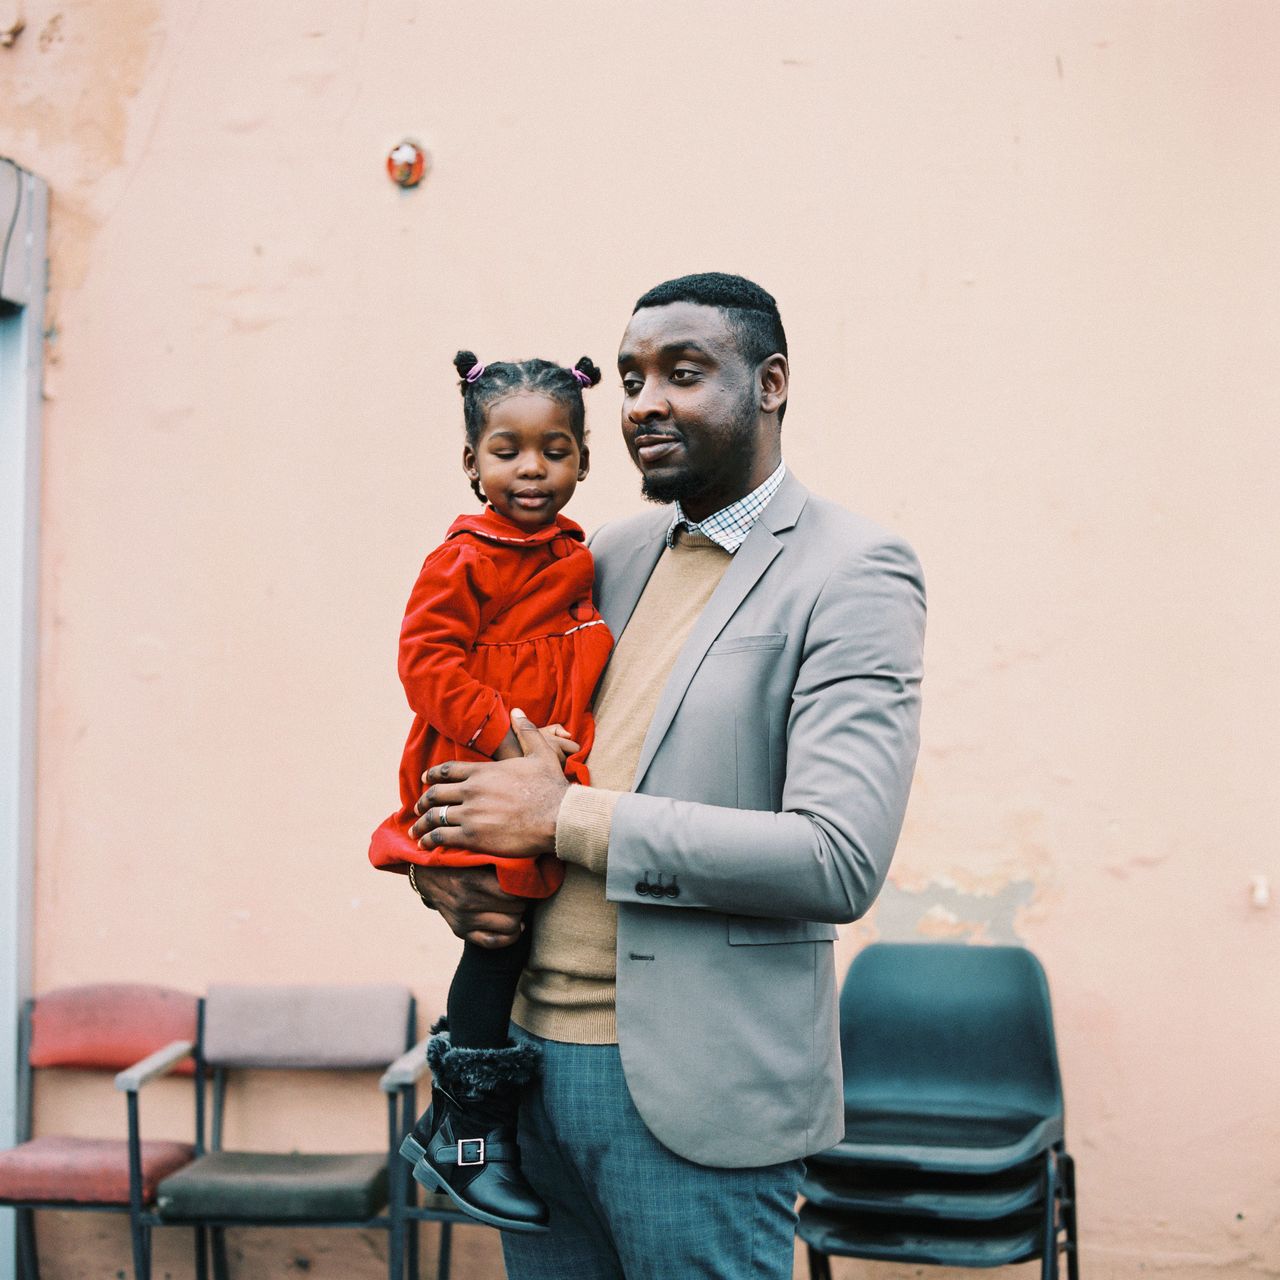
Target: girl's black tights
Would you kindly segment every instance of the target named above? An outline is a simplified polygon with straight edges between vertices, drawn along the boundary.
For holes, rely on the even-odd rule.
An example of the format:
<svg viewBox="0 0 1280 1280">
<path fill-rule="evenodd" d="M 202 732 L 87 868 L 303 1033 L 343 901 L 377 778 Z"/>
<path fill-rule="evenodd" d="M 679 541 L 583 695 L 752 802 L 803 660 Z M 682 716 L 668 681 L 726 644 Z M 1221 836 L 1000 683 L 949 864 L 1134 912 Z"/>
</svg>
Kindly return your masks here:
<svg viewBox="0 0 1280 1280">
<path fill-rule="evenodd" d="M 503 1048 L 509 1043 L 508 1029 L 518 981 L 528 959 L 531 943 L 531 928 L 527 922 L 519 940 L 510 946 L 496 949 L 483 948 L 471 942 L 466 942 L 448 994 L 447 1009 L 451 1044 L 458 1048 Z"/>
</svg>

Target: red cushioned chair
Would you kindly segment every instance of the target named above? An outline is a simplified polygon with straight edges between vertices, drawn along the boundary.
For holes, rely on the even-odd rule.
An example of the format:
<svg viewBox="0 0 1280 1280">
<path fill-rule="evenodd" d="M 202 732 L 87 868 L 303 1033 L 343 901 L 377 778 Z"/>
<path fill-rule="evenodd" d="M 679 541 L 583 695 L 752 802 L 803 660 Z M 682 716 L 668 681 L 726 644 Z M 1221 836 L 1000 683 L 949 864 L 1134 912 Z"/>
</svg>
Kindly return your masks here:
<svg viewBox="0 0 1280 1280">
<path fill-rule="evenodd" d="M 0 1153 L 0 1204 L 16 1207 L 20 1280 L 39 1280 L 33 1209 L 55 1208 L 128 1213 L 136 1280 L 150 1278 L 150 1225 L 145 1221 L 159 1181 L 192 1161 L 196 1147 L 186 1142 L 140 1140 L 138 1093 L 145 1083 L 173 1070 L 193 1073 L 199 1038 L 200 1002 L 196 996 L 155 986 L 131 984 L 100 984 L 59 989 L 24 1004 L 20 1034 L 17 1147 Z M 46 1068 L 117 1071 L 116 1087 L 126 1093 L 126 1138 L 101 1139 L 56 1135 L 31 1136 L 34 1072 Z M 195 1142 L 202 1143 L 200 1098 L 196 1099 Z M 201 1076 L 197 1073 L 196 1093 L 201 1094 Z"/>
</svg>

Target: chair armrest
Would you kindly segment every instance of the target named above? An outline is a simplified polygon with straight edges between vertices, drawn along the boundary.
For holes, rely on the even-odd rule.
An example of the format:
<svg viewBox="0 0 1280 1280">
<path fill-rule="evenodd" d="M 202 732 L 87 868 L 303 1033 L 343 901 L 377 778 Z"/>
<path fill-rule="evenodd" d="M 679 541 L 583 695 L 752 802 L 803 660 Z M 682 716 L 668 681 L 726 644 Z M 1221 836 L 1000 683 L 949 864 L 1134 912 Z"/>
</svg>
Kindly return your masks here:
<svg viewBox="0 0 1280 1280">
<path fill-rule="evenodd" d="M 123 1092 L 137 1092 L 146 1083 L 169 1072 L 180 1062 L 192 1053 L 195 1045 L 190 1041 L 175 1041 L 164 1047 L 116 1075 L 114 1082 L 116 1089 Z"/>
<path fill-rule="evenodd" d="M 428 1070 L 426 1054 L 427 1046 L 431 1037 L 428 1036 L 406 1052 L 388 1067 L 381 1077 L 379 1083 L 381 1089 L 385 1092 L 391 1093 L 399 1089 L 416 1083 Z"/>
</svg>

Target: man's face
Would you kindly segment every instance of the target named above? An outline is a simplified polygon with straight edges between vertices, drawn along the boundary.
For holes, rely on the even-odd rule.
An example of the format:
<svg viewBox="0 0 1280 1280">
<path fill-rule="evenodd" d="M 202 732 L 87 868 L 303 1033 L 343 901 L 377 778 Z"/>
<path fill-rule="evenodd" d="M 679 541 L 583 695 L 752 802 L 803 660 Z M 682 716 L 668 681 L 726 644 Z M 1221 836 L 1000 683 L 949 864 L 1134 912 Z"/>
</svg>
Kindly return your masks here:
<svg viewBox="0 0 1280 1280">
<path fill-rule="evenodd" d="M 633 315 L 622 340 L 618 361 L 623 386 L 622 429 L 631 457 L 641 471 L 643 496 L 657 502 L 680 501 L 690 518 L 699 520 L 749 492 L 766 478 L 777 462 L 776 425 L 763 415 L 758 371 L 741 356 L 735 331 L 720 309 L 681 301 L 666 306 L 641 309 Z"/>
</svg>

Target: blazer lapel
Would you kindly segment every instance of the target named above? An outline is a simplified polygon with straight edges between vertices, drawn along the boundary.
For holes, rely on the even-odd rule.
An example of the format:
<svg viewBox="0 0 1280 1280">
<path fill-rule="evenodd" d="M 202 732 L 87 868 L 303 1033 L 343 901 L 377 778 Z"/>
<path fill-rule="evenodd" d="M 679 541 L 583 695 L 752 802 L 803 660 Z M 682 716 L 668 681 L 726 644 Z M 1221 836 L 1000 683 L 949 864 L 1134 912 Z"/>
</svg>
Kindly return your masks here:
<svg viewBox="0 0 1280 1280">
<path fill-rule="evenodd" d="M 708 650 L 758 581 L 783 549 L 783 542 L 775 535 L 794 526 L 809 494 L 789 471 L 780 488 L 737 551 L 682 648 L 660 696 L 643 744 L 632 788 L 638 790 L 652 760 L 663 740 L 693 678 Z M 638 598 L 638 592 L 630 602 L 627 616 Z"/>
<path fill-rule="evenodd" d="M 603 573 L 597 561 L 596 605 L 615 639 L 620 637 L 628 622 L 656 564 L 665 548 L 665 534 L 670 521 L 670 509 L 666 507 L 642 539 L 638 539 L 624 557 L 612 556 L 607 574 Z"/>
</svg>

